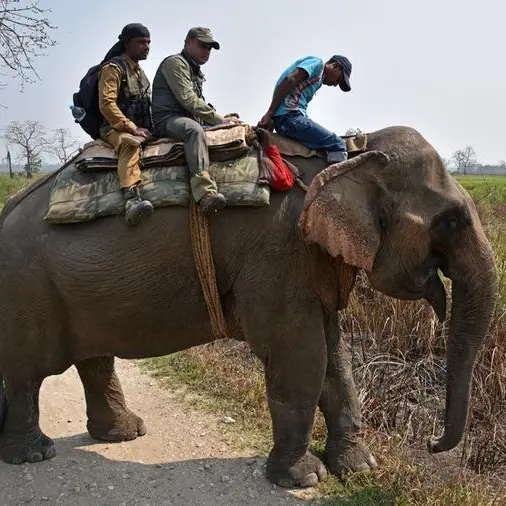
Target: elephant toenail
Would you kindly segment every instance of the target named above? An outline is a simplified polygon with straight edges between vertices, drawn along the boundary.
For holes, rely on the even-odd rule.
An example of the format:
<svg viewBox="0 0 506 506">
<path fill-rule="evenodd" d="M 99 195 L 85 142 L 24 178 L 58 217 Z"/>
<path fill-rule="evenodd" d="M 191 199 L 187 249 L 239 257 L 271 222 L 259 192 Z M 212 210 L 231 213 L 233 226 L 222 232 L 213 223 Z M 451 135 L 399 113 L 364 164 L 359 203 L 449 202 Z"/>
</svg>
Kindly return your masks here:
<svg viewBox="0 0 506 506">
<path fill-rule="evenodd" d="M 43 460 L 43 456 L 42 453 L 38 452 L 33 452 L 35 453 L 30 454 L 28 460 L 31 463 L 37 463 L 42 461 Z"/>
<path fill-rule="evenodd" d="M 304 477 L 301 481 L 300 485 L 303 487 L 312 487 L 317 485 L 318 483 L 318 478 L 317 474 L 313 472 L 314 473 L 310 473 Z"/>
<path fill-rule="evenodd" d="M 56 450 L 54 446 L 51 446 L 44 451 L 44 459 L 50 459 L 55 457 L 56 455 Z"/>
</svg>

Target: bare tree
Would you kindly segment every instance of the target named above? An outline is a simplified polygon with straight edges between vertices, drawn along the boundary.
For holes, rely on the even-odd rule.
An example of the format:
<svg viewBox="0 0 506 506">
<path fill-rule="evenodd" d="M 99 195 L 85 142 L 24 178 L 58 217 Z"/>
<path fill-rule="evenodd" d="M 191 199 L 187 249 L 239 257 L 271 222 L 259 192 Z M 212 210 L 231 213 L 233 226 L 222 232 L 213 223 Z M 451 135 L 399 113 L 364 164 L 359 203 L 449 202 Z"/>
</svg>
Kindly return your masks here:
<svg viewBox="0 0 506 506">
<path fill-rule="evenodd" d="M 48 152 L 57 158 L 61 164 L 67 163 L 77 149 L 79 145 L 78 141 L 72 137 L 67 129 L 63 128 L 54 129 L 54 134 L 50 142 Z"/>
<path fill-rule="evenodd" d="M 477 162 L 476 158 L 476 154 L 474 150 L 471 146 L 466 146 L 466 147 L 457 151 L 453 153 L 452 158 L 456 166 L 458 173 L 466 174 Z"/>
<path fill-rule="evenodd" d="M 48 141 L 46 137 L 46 130 L 40 122 L 36 121 L 25 121 L 21 122 L 15 121 L 9 124 L 7 128 L 3 131 L 3 136 L 7 142 L 16 146 L 20 149 L 22 157 L 25 162 L 24 168 L 26 172 L 27 178 L 31 178 L 34 172 L 40 171 L 42 161 L 40 156 L 48 149 Z"/>
<path fill-rule="evenodd" d="M 42 55 L 44 50 L 55 45 L 55 41 L 51 38 L 50 33 L 55 28 L 45 16 L 51 11 L 39 7 L 40 0 L 0 0 L 0 69 L 5 71 L 13 77 L 20 79 L 22 85 L 27 82 L 33 82 L 38 75 L 33 65 L 34 59 Z"/>
<path fill-rule="evenodd" d="M 447 169 L 445 170 L 449 170 L 450 162 L 447 158 L 443 157 L 441 157 L 441 162 L 442 160 L 443 166 Z"/>
</svg>

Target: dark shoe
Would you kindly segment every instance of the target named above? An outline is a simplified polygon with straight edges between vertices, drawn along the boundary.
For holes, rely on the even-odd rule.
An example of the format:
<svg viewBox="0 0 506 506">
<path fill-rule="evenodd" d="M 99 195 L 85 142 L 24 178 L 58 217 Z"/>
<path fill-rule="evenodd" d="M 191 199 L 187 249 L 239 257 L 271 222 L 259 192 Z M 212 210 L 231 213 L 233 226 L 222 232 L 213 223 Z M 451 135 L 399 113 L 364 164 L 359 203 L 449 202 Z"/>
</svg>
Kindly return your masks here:
<svg viewBox="0 0 506 506">
<path fill-rule="evenodd" d="M 224 208 L 226 204 L 226 200 L 224 196 L 220 193 L 209 192 L 203 196 L 199 202 L 200 210 L 201 215 L 206 216 L 212 213 Z"/>
<path fill-rule="evenodd" d="M 135 226 L 149 218 L 152 214 L 154 210 L 153 204 L 148 200 L 143 200 L 140 195 L 140 191 L 138 186 L 134 186 L 124 191 L 125 205 L 125 219 L 128 225 Z"/>
</svg>

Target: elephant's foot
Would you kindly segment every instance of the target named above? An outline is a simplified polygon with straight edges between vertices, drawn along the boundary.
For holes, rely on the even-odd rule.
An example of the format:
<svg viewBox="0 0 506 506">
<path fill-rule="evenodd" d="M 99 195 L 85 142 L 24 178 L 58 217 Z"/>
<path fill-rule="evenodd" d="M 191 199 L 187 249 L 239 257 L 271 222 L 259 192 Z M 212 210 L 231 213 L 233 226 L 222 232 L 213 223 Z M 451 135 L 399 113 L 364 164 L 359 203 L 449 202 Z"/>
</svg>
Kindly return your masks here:
<svg viewBox="0 0 506 506">
<path fill-rule="evenodd" d="M 367 446 L 358 438 L 352 439 L 341 439 L 336 442 L 327 442 L 324 459 L 329 470 L 332 474 L 341 475 L 347 472 L 366 472 L 377 468 L 377 462 Z"/>
<path fill-rule="evenodd" d="M 326 469 L 320 459 L 308 452 L 293 465 L 288 465 L 286 458 L 279 458 L 274 456 L 271 452 L 267 461 L 267 476 L 269 480 L 278 485 L 286 488 L 301 487 L 310 487 L 316 485 L 326 477 Z"/>
<path fill-rule="evenodd" d="M 0 459 L 7 463 L 18 465 L 25 463 L 25 462 L 34 463 L 53 458 L 56 454 L 54 443 L 50 438 L 44 435 L 41 431 L 31 434 L 22 436 L 5 433 L 0 437 Z"/>
<path fill-rule="evenodd" d="M 113 419 L 89 419 L 87 425 L 88 433 L 95 439 L 111 442 L 129 441 L 146 434 L 147 430 L 143 420 L 131 411 L 127 409 L 120 415 L 116 414 Z"/>
</svg>

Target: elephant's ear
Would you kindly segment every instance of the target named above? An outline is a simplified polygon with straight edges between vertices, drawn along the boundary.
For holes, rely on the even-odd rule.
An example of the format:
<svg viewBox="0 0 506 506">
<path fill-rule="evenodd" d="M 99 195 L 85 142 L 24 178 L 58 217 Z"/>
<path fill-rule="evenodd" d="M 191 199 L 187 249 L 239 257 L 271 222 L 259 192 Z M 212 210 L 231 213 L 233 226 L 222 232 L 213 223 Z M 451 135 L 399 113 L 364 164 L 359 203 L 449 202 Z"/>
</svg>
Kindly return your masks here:
<svg viewBox="0 0 506 506">
<path fill-rule="evenodd" d="M 378 151 L 370 151 L 343 162 L 329 166 L 315 177 L 307 192 L 302 213 L 299 220 L 299 228 L 306 242 L 317 243 L 333 257 L 341 256 L 345 263 L 368 271 L 372 270 L 381 239 L 377 199 L 381 190 L 379 171 L 389 162 L 387 155 Z"/>
</svg>

